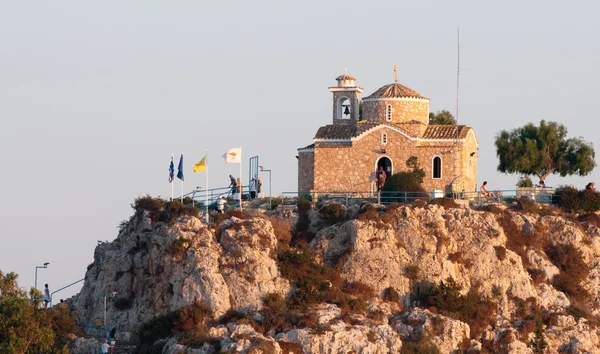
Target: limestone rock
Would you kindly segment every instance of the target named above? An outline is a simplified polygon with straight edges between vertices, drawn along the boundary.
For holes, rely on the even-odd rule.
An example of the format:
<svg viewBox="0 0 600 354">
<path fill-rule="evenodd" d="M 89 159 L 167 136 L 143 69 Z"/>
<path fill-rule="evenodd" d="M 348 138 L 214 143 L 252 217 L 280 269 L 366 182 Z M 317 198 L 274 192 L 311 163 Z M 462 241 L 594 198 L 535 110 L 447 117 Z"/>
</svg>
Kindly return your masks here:
<svg viewBox="0 0 600 354">
<path fill-rule="evenodd" d="M 78 337 L 73 341 L 69 343 L 69 348 L 72 353 L 85 354 L 98 354 L 101 349 L 101 343 L 97 339 L 93 338 L 82 338 Z"/>
</svg>

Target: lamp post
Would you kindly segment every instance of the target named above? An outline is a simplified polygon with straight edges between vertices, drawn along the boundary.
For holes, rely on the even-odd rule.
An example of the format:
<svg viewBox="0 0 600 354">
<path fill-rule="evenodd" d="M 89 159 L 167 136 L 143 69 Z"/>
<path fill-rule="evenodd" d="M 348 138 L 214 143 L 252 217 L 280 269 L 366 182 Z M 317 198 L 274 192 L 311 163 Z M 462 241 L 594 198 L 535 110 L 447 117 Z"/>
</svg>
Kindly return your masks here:
<svg viewBox="0 0 600 354">
<path fill-rule="evenodd" d="M 107 329 L 106 318 L 106 310 L 107 298 L 112 298 L 116 296 L 117 294 L 117 292 L 115 291 L 113 292 L 105 295 L 104 298 L 104 302 L 103 321 L 103 326 L 105 330 Z"/>
<path fill-rule="evenodd" d="M 46 262 L 42 265 L 44 266 L 36 266 L 35 269 L 35 277 L 34 286 L 37 290 L 37 272 L 39 268 L 47 268 L 50 263 L 48 262 Z"/>
<path fill-rule="evenodd" d="M 271 203 L 272 199 L 271 188 L 271 170 L 269 169 L 264 169 L 263 166 L 259 166 L 261 172 L 268 172 L 269 174 L 269 209 L 270 211 L 272 206 Z"/>
</svg>

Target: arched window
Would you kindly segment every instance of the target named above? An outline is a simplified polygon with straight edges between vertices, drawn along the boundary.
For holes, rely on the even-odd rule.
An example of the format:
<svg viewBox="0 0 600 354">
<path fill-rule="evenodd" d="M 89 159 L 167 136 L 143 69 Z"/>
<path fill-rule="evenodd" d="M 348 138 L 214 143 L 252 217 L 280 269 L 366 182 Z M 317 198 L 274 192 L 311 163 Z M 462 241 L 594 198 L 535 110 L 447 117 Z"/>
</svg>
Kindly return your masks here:
<svg viewBox="0 0 600 354">
<path fill-rule="evenodd" d="M 381 136 L 380 140 L 381 144 L 387 144 L 387 135 L 386 133 L 382 133 Z"/>
<path fill-rule="evenodd" d="M 432 178 L 437 179 L 441 178 L 442 176 L 442 161 L 440 157 L 438 156 L 437 156 L 433 158 L 433 174 Z"/>
<path fill-rule="evenodd" d="M 389 103 L 386 107 L 386 121 L 391 121 L 392 119 L 392 105 L 390 104 Z"/>
</svg>

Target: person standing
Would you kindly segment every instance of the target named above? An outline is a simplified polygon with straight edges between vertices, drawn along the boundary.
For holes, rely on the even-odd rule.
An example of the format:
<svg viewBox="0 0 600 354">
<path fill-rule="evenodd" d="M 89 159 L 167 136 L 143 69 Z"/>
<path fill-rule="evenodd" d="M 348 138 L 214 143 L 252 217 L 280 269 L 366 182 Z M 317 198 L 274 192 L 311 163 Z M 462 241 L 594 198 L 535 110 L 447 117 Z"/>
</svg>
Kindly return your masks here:
<svg viewBox="0 0 600 354">
<path fill-rule="evenodd" d="M 49 291 L 48 284 L 45 284 L 44 295 L 43 304 L 44 308 L 48 308 L 47 307 L 51 300 L 50 297 L 50 293 Z"/>
<path fill-rule="evenodd" d="M 250 181 L 249 186 L 250 199 L 255 199 L 257 196 L 257 180 L 254 178 L 253 177 Z"/>
<path fill-rule="evenodd" d="M 106 339 L 104 339 L 104 341 L 101 346 L 101 354 L 109 354 L 109 348 L 108 340 Z"/>
<path fill-rule="evenodd" d="M 257 192 L 257 197 L 263 197 L 265 196 L 261 196 L 262 188 L 262 184 L 260 178 L 261 177 L 258 177 Z"/>
<path fill-rule="evenodd" d="M 231 195 L 233 196 L 235 193 L 237 189 L 237 183 L 235 178 L 230 174 L 229 176 L 230 178 L 230 183 L 229 187 L 231 188 Z"/>
<path fill-rule="evenodd" d="M 220 213 L 224 213 L 225 202 L 225 198 L 222 194 L 217 200 L 217 212 Z"/>
<path fill-rule="evenodd" d="M 383 188 L 384 187 L 387 176 L 385 170 L 384 172 L 383 166 L 379 166 L 379 168 L 376 173 L 376 181 L 377 191 L 381 191 Z"/>
</svg>

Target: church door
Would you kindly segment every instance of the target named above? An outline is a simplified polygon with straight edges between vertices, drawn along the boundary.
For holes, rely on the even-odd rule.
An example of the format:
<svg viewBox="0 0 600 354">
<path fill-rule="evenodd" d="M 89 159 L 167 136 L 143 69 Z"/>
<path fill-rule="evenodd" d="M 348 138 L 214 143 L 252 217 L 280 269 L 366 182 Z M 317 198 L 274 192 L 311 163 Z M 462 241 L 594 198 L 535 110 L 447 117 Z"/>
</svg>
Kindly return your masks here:
<svg viewBox="0 0 600 354">
<path fill-rule="evenodd" d="M 390 159 L 386 157 L 383 157 L 378 160 L 376 170 L 379 170 L 379 167 L 382 166 L 388 177 L 392 174 L 393 171 L 392 167 L 392 163 Z"/>
</svg>

